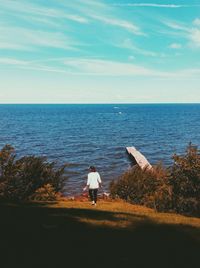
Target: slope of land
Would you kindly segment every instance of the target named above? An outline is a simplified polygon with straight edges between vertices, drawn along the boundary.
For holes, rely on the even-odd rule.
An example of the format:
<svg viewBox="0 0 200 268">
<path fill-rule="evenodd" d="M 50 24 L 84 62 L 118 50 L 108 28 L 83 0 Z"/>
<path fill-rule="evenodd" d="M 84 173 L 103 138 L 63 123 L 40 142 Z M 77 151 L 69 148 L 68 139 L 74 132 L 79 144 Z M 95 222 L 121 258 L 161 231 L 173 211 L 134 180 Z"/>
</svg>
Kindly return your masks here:
<svg viewBox="0 0 200 268">
<path fill-rule="evenodd" d="M 9 204 L 0 204 L 1 219 L 0 224 L 0 234 L 1 240 L 0 247 L 2 268 L 9 267 L 106 267 L 191 267 L 199 267 L 200 251 L 200 219 L 167 213 L 157 213 L 150 209 L 144 207 L 131 205 L 121 201 L 100 201 L 96 207 L 91 206 L 89 202 L 73 201 L 54 202 L 56 203 L 29 203 L 17 205 Z"/>
</svg>

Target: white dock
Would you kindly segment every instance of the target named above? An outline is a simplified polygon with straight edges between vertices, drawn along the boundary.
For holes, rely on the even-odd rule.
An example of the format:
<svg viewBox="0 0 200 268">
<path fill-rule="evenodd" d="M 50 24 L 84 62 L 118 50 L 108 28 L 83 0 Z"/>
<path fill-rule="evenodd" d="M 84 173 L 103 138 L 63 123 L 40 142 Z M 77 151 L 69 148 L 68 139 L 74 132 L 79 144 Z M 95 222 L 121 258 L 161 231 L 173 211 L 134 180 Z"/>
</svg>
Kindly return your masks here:
<svg viewBox="0 0 200 268">
<path fill-rule="evenodd" d="M 130 155 L 134 158 L 136 162 L 140 167 L 142 169 L 146 169 L 144 168 L 151 169 L 152 169 L 152 166 L 151 165 L 145 157 L 145 156 L 140 153 L 135 147 L 126 147 L 126 149 L 129 155 Z"/>
</svg>

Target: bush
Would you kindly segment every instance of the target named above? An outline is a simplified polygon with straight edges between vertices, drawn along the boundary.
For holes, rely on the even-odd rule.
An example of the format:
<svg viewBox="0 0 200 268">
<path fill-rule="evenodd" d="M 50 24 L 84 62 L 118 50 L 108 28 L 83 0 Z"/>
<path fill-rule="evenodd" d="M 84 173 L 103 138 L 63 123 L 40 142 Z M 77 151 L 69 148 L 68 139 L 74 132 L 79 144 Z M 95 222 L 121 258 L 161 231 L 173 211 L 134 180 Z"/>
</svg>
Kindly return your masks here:
<svg viewBox="0 0 200 268">
<path fill-rule="evenodd" d="M 173 206 L 175 211 L 181 213 L 200 216 L 200 155 L 197 147 L 189 144 L 185 155 L 181 156 L 173 155 L 174 163 L 171 170 L 170 183 L 172 188 L 173 202 Z"/>
<path fill-rule="evenodd" d="M 152 169 L 147 169 L 142 170 L 139 166 L 135 166 L 134 168 L 130 170 L 120 177 L 118 181 L 113 181 L 110 185 L 111 196 L 115 198 L 117 197 L 125 200 L 135 204 L 145 205 L 149 207 L 154 208 L 157 210 L 164 210 L 171 209 L 171 204 L 171 198 L 172 200 L 170 187 L 168 183 L 168 174 L 166 170 L 161 165 L 157 165 Z"/>
<path fill-rule="evenodd" d="M 17 159 L 15 153 L 13 146 L 7 145 L 0 151 L 0 195 L 1 199 L 20 201 L 21 200 L 26 200 L 40 189 L 46 185 L 50 185 L 54 189 L 55 193 L 61 190 L 63 181 L 65 180 L 64 173 L 65 166 L 60 167 L 62 168 L 57 168 L 55 162 L 48 162 L 45 157 L 27 156 Z"/>
<path fill-rule="evenodd" d="M 30 200 L 41 201 L 55 201 L 57 199 L 57 195 L 55 191 L 55 189 L 51 184 L 47 184 L 42 187 L 36 190 L 34 194 L 29 198 Z"/>
<path fill-rule="evenodd" d="M 115 198 L 117 197 L 135 204 L 145 205 L 160 211 L 174 211 L 180 213 L 189 215 L 200 216 L 200 155 L 197 147 L 189 144 L 185 155 L 181 156 L 175 155 L 173 156 L 174 164 L 167 170 L 160 165 L 155 166 L 152 170 L 146 169 L 142 170 L 137 166 L 130 170 L 120 177 L 118 181 L 113 181 L 110 186 L 111 195 Z"/>
</svg>

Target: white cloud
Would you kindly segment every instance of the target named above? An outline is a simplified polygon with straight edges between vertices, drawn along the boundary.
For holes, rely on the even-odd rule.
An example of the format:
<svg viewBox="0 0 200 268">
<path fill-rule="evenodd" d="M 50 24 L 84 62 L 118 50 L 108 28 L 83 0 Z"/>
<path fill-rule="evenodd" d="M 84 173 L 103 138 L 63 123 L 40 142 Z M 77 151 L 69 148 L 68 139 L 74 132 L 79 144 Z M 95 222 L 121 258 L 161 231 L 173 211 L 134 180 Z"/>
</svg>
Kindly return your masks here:
<svg viewBox="0 0 200 268">
<path fill-rule="evenodd" d="M 181 77 L 185 78 L 190 77 L 195 77 L 199 79 L 200 77 L 200 69 L 190 68 L 192 69 L 186 69 L 180 70 L 176 72 L 175 71 L 175 75 L 176 75 L 181 78 Z"/>
<path fill-rule="evenodd" d="M 96 20 L 100 21 L 104 23 L 112 26 L 116 26 L 124 29 L 137 35 L 144 35 L 140 30 L 140 28 L 134 24 L 128 21 L 104 16 L 96 15 L 94 15 L 90 14 L 90 17 Z"/>
<path fill-rule="evenodd" d="M 11 11 L 11 12 L 16 11 L 15 16 L 20 16 L 18 17 L 24 16 L 21 14 L 27 14 L 35 16 L 42 18 L 46 18 L 47 22 L 47 18 L 51 24 L 52 20 L 53 19 L 58 19 L 56 20 L 65 19 L 80 23 L 84 23 L 84 24 L 89 22 L 87 18 L 76 14 L 67 12 L 67 8 L 64 12 L 61 8 L 47 8 L 41 5 L 38 5 L 25 2 L 20 2 L 8 0 L 2 3 L 1 2 L 1 6 L 5 8 L 8 11 L 6 12 Z"/>
<path fill-rule="evenodd" d="M 175 30 L 185 31 L 187 32 L 188 30 L 188 26 L 186 26 L 180 23 L 172 21 L 168 21 L 164 20 L 162 22 L 167 26 L 170 28 L 174 29 Z"/>
<path fill-rule="evenodd" d="M 27 69 L 31 69 L 52 72 L 56 72 L 72 74 L 77 75 L 95 75 L 102 76 L 100 75 L 109 76 L 145 76 L 152 75 L 156 74 L 155 71 L 136 65 L 132 64 L 106 60 L 92 59 L 72 58 L 50 59 L 49 64 L 46 60 L 42 61 L 23 61 L 13 58 L 0 58 L 0 65 L 15 65 L 20 68 Z M 59 68 L 51 67 L 50 60 L 59 62 Z"/>
<path fill-rule="evenodd" d="M 98 8 L 102 9 L 106 8 L 107 10 L 107 6 L 104 2 L 97 0 L 78 0 L 80 4 L 85 5 L 91 6 L 100 9 Z"/>
<path fill-rule="evenodd" d="M 200 5 L 185 5 L 179 4 L 181 5 L 177 4 L 164 4 L 148 3 L 116 3 L 112 5 L 116 6 L 120 6 L 135 7 L 148 7 L 165 8 L 180 8 L 191 7 L 195 7 L 200 6 Z"/>
<path fill-rule="evenodd" d="M 188 40 L 188 44 L 187 44 L 189 47 L 198 48 L 200 47 L 200 30 L 198 27 L 194 27 L 193 25 L 197 23 L 199 22 L 196 20 L 194 21 L 192 26 L 187 26 L 184 25 L 173 21 L 164 21 L 163 23 L 170 28 L 174 30 L 178 30 L 181 34 L 181 37 L 186 39 Z"/>
<path fill-rule="evenodd" d="M 173 49 L 178 49 L 182 48 L 182 45 L 178 43 L 172 43 L 172 45 L 171 43 L 169 47 Z"/>
<path fill-rule="evenodd" d="M 196 18 L 193 22 L 194 25 L 199 26 L 200 26 L 200 19 L 198 18 Z"/>
<path fill-rule="evenodd" d="M 42 71 L 46 72 L 61 73 L 68 75 L 83 76 L 102 76 L 141 77 L 147 77 L 151 78 L 169 80 L 173 79 L 177 80 L 182 79 L 200 79 L 200 69 L 185 69 L 173 71 L 160 71 L 153 69 L 148 68 L 134 64 L 130 63 L 126 63 L 117 61 L 113 61 L 97 59 L 79 58 L 65 58 L 49 59 L 49 62 L 46 60 L 42 61 L 31 61 L 19 60 L 15 58 L 0 58 L 0 64 L 4 66 L 5 65 L 10 65 L 20 69 Z M 53 66 L 52 67 L 50 63 L 52 61 L 58 61 L 60 67 Z"/>
<path fill-rule="evenodd" d="M 2 2 L 1 6 L 5 16 L 4 17 L 5 30 L 3 33 L 1 28 L 0 31 L 0 47 L 6 49 L 29 50 L 33 49 L 36 50 L 40 47 L 48 47 L 68 49 L 76 49 L 83 45 L 78 36 L 76 41 L 68 37 L 76 34 L 73 28 L 74 24 L 67 24 L 65 20 L 71 20 L 71 21 L 86 25 L 90 25 L 96 21 L 104 24 L 113 27 L 138 35 L 144 35 L 138 26 L 132 22 L 125 19 L 121 19 L 116 16 L 113 8 L 101 1 L 89 0 L 78 0 L 74 2 L 61 1 L 59 0 L 55 8 L 50 8 L 38 3 L 33 2 L 8 0 Z M 24 23 L 22 28 L 12 25 L 11 21 L 8 17 L 12 15 L 18 20 L 20 19 L 28 21 L 28 24 Z M 39 26 L 40 31 L 32 30 Z M 50 31 L 46 31 L 47 27 Z"/>
<path fill-rule="evenodd" d="M 126 63 L 111 61 L 107 60 L 89 59 L 68 59 L 64 61 L 65 65 L 72 68 L 72 69 L 76 70 L 81 73 L 110 76 L 131 76 L 129 75 L 138 76 L 149 75 L 153 75 L 154 72 L 151 70 L 137 65 Z"/>
<path fill-rule="evenodd" d="M 131 55 L 127 58 L 131 61 L 135 59 L 135 56 Z"/>
<path fill-rule="evenodd" d="M 126 39 L 122 42 L 119 44 L 115 44 L 117 43 L 113 44 L 113 45 L 118 47 L 128 49 L 133 51 L 138 54 L 146 56 L 155 57 L 159 56 L 159 54 L 153 51 L 149 51 L 138 47 L 132 43 L 130 39 L 128 39 L 130 38 Z"/>
<path fill-rule="evenodd" d="M 48 17 L 27 14 L 23 15 L 21 15 L 20 18 L 26 21 L 30 21 L 35 24 L 34 25 L 38 26 L 42 27 L 40 26 L 45 26 L 45 25 L 55 29 L 55 28 L 59 28 L 60 26 L 59 21 L 47 18 Z"/>
<path fill-rule="evenodd" d="M 64 49 L 76 49 L 76 42 L 68 38 L 64 34 L 57 32 L 53 32 L 41 31 L 26 29 L 18 27 L 0 27 L 0 47 L 5 48 L 21 48 L 23 47 L 28 50 L 33 49 L 40 47 L 50 47 Z M 4 46 L 7 44 L 9 45 L 6 47 Z"/>
<path fill-rule="evenodd" d="M 58 68 L 45 66 L 41 65 L 28 65 L 26 66 L 21 66 L 20 69 L 30 70 L 41 71 L 45 72 L 60 73 L 69 74 L 71 73 L 64 70 Z"/>
<path fill-rule="evenodd" d="M 64 64 L 71 73 L 78 74 L 86 75 L 115 76 L 122 76 L 151 77 L 165 79 L 172 79 L 195 78 L 199 78 L 200 69 L 185 69 L 174 71 L 160 71 L 153 69 L 148 68 L 134 64 L 114 61 L 94 59 L 80 59 L 70 58 L 64 60 Z"/>
<path fill-rule="evenodd" d="M 200 48 L 200 29 L 194 28 L 195 29 L 191 29 L 189 36 L 191 44 L 191 46 L 195 46 L 194 47 Z"/>
<path fill-rule="evenodd" d="M 73 21 L 81 23 L 85 23 L 83 24 L 88 23 L 89 23 L 89 20 L 81 16 L 72 14 L 71 15 L 69 14 L 70 15 L 65 15 L 66 18 Z"/>
<path fill-rule="evenodd" d="M 24 65 L 22 66 L 27 65 L 27 62 L 25 61 L 20 60 L 12 58 L 0 58 L 0 64 L 7 65 Z"/>
<path fill-rule="evenodd" d="M 21 60 L 14 58 L 7 58 L 3 57 L 1 58 L 0 59 L 0 65 L 6 66 L 7 65 L 13 66 L 20 69 L 31 70 L 44 71 L 49 72 L 66 73 L 66 71 L 61 69 L 55 68 L 50 66 L 46 66 L 42 64 L 38 64 L 38 62 L 40 63 L 41 61 L 35 61 Z"/>
<path fill-rule="evenodd" d="M 9 42 L 9 40 L 3 41 L 5 40 L 2 40 L 1 36 L 0 39 L 0 49 L 14 50 L 25 51 L 30 51 L 30 47 L 29 49 L 27 46 L 19 44 Z"/>
</svg>

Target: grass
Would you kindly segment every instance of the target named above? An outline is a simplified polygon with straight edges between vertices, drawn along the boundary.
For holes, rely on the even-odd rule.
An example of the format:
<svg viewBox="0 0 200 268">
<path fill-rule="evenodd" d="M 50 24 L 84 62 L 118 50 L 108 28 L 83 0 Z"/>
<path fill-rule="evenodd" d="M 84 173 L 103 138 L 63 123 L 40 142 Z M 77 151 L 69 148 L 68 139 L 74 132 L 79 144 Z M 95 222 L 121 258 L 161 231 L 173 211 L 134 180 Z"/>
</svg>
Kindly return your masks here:
<svg viewBox="0 0 200 268">
<path fill-rule="evenodd" d="M 100 201 L 95 208 L 91 206 L 89 202 L 73 201 L 62 201 L 53 203 L 28 203 L 19 205 L 9 204 L 1 204 L 0 209 L 1 216 L 0 225 L 0 233 L 1 241 L 0 246 L 1 258 L 0 263 L 2 268 L 11 267 L 57 267 L 127 267 L 157 267 L 161 268 L 182 267 L 199 267 L 200 239 L 200 219 L 167 213 L 157 213 L 150 209 L 140 206 L 136 206 L 120 201 Z"/>
<path fill-rule="evenodd" d="M 137 222 L 136 217 L 140 217 L 142 216 L 148 218 L 158 224 L 174 224 L 181 225 L 181 224 L 190 226 L 200 228 L 200 218 L 195 218 L 183 216 L 178 214 L 170 213 L 157 213 L 152 209 L 142 206 L 132 205 L 126 202 L 121 200 L 117 201 L 102 201 L 95 207 L 91 206 L 90 202 L 80 202 L 74 201 L 60 202 L 48 205 L 49 207 L 56 208 L 80 209 L 86 210 L 91 209 L 97 212 L 97 211 L 108 212 L 112 212 L 115 216 L 112 221 L 109 221 L 106 225 L 107 227 L 115 225 L 116 228 L 125 227 L 129 227 L 131 224 L 131 228 Z M 92 223 L 90 218 L 80 217 L 78 220 L 87 222 Z M 118 219 L 120 215 L 123 215 L 123 219 L 121 218 L 124 223 L 122 226 L 121 223 Z M 102 223 L 97 220 L 96 222 L 99 226 Z M 116 216 L 116 221 L 115 219 Z"/>
</svg>

